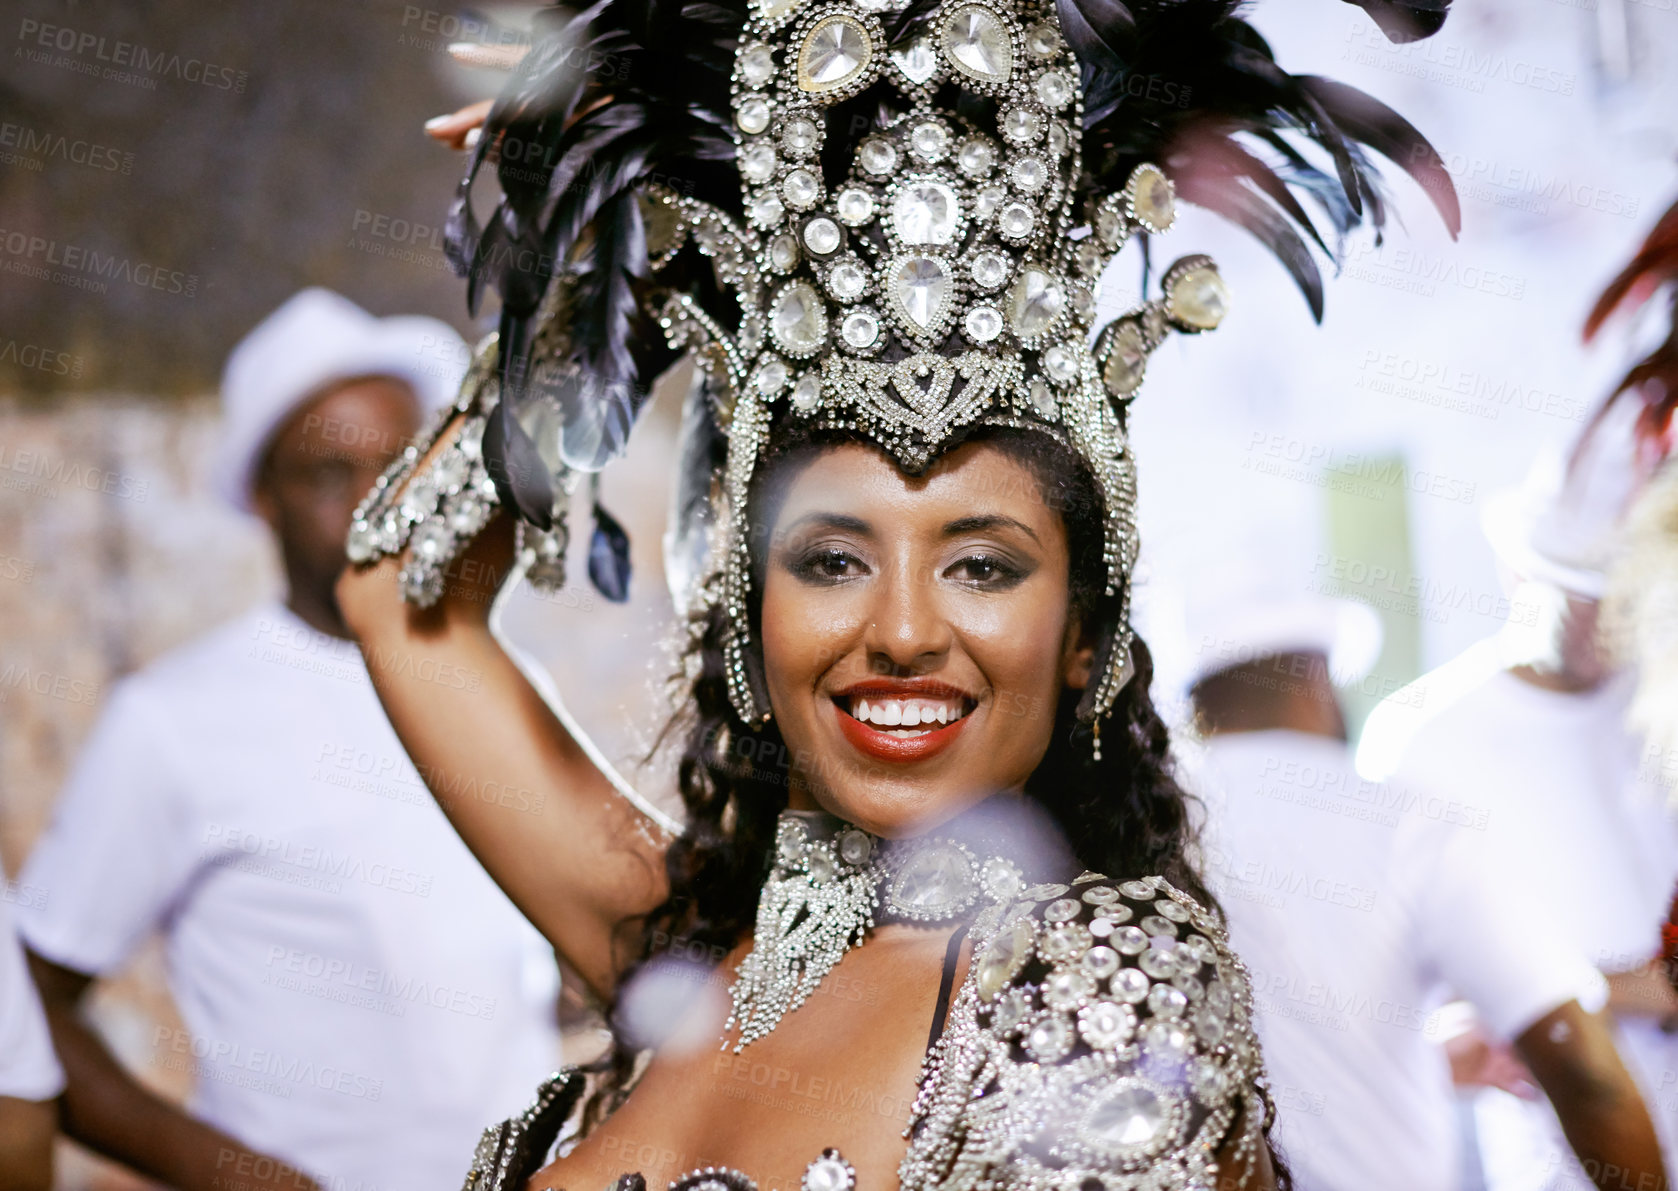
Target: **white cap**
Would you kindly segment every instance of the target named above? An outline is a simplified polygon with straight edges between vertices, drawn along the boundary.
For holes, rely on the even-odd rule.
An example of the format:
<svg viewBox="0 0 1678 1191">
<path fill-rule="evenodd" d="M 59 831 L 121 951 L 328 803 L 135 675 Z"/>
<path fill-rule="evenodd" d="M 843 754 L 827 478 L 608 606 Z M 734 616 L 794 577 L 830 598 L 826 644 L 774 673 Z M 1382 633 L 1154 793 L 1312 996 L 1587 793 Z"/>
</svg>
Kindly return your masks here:
<svg viewBox="0 0 1678 1191">
<path fill-rule="evenodd" d="M 1638 467 L 1634 426 L 1641 407 L 1636 400 L 1619 400 L 1610 405 L 1600 421 L 1588 427 L 1571 469 L 1567 464 L 1572 451 L 1553 447 L 1537 456 L 1521 486 L 1501 491 L 1489 496 L 1481 519 L 1484 533 L 1504 564 L 1522 580 L 1542 582 L 1586 598 L 1601 598 L 1620 525 L 1639 481 L 1647 471 Z"/>
<path fill-rule="evenodd" d="M 235 507 L 250 512 L 255 471 L 279 426 L 301 405 L 336 382 L 371 376 L 387 376 L 409 383 L 426 413 L 454 400 L 471 354 L 462 338 L 449 325 L 428 316 L 401 315 L 379 319 L 338 293 L 316 287 L 299 291 L 247 335 L 231 352 L 222 377 L 223 427 L 213 478 L 217 490 Z"/>
<path fill-rule="evenodd" d="M 1246 664 L 1262 658 L 1293 653 L 1320 653 L 1327 658 L 1331 679 L 1341 685 L 1352 685 L 1369 674 L 1380 654 L 1384 634 L 1379 616 L 1366 604 L 1352 599 L 1306 594 L 1281 599 L 1270 593 L 1222 589 L 1220 602 L 1190 609 L 1190 628 L 1194 657 L 1183 682 L 1189 687 L 1225 669 Z"/>
<path fill-rule="evenodd" d="M 1144 571 L 1137 592 L 1142 615 L 1138 624 L 1156 660 L 1157 696 L 1167 700 L 1186 698 L 1196 684 L 1220 671 L 1284 653 L 1320 653 L 1327 656 L 1331 679 L 1344 686 L 1365 678 L 1378 660 L 1384 640 L 1380 616 L 1366 604 L 1340 594 L 1322 525 L 1321 493 L 1314 485 L 1257 480 L 1238 474 L 1215 507 L 1201 509 L 1192 519 L 1144 526 Z"/>
</svg>

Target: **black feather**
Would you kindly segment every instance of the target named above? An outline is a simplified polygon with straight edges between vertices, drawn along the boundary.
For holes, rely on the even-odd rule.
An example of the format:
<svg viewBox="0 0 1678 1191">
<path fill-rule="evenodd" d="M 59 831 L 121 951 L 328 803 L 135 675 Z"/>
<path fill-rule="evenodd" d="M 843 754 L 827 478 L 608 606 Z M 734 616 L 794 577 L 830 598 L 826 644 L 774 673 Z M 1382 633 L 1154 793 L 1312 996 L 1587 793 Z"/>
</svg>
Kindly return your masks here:
<svg viewBox="0 0 1678 1191">
<path fill-rule="evenodd" d="M 620 603 L 628 601 L 631 572 L 630 547 L 627 535 L 619 522 L 601 506 L 596 495 L 594 507 L 594 525 L 588 557 L 588 568 L 591 581 L 606 599 Z"/>
<path fill-rule="evenodd" d="M 1337 242 L 1361 222 L 1380 233 L 1388 214 L 1384 189 L 1366 148 L 1388 158 L 1421 182 L 1454 236 L 1461 225 L 1454 190 L 1438 156 L 1422 135 L 1387 106 L 1347 85 L 1285 72 L 1261 35 L 1239 16 L 1239 0 L 1132 0 L 1121 17 L 1101 17 L 1113 0 L 1058 0 L 1094 27 L 1078 44 L 1134 45 L 1132 55 L 1117 73 L 1084 61 L 1087 185 L 1096 192 L 1121 190 L 1136 166 L 1152 160 L 1167 171 L 1184 199 L 1228 217 L 1260 239 L 1291 273 L 1317 318 L 1322 310 L 1321 275 L 1311 257 L 1312 245 L 1332 258 L 1328 243 L 1290 190 L 1308 196 L 1326 212 Z M 1442 15 L 1448 0 L 1415 0 L 1407 6 L 1368 0 L 1371 10 L 1408 7 Z M 1301 149 L 1312 144 L 1328 155 L 1332 169 L 1317 167 Z M 1267 150 L 1268 161 L 1251 151 L 1259 146 Z"/>
<path fill-rule="evenodd" d="M 492 110 L 448 217 L 447 252 L 453 267 L 467 275 L 471 310 L 491 288 L 501 297 L 503 411 L 486 442 L 506 477 L 504 497 L 534 521 L 551 515 L 553 484 L 525 483 L 522 472 L 540 457 L 528 430 L 527 379 L 535 315 L 556 270 L 576 270 L 570 334 L 574 354 L 540 374 L 566 378 L 539 395 L 559 408 L 561 451 L 572 467 L 597 468 L 622 449 L 646 398 L 646 383 L 668 354 L 639 314 L 648 263 L 636 192 L 649 178 L 743 218 L 738 175 L 733 171 L 731 84 L 737 41 L 749 15 L 748 0 L 599 0 L 580 12 L 551 7 L 539 13 L 534 48 Z M 1366 149 L 1397 163 L 1426 189 L 1454 235 L 1461 224 L 1454 191 L 1437 155 L 1417 130 L 1384 105 L 1340 83 L 1288 74 L 1234 0 L 1055 0 L 1062 28 L 1081 65 L 1086 129 L 1082 188 L 1098 193 L 1120 190 L 1136 166 L 1148 160 L 1167 169 L 1182 196 L 1245 227 L 1277 256 L 1321 318 L 1322 277 L 1313 252 L 1332 259 L 1343 237 L 1362 222 L 1379 233 L 1388 213 L 1381 180 Z M 830 110 L 824 164 L 843 163 L 892 99 L 869 91 Z M 1396 41 L 1425 36 L 1442 23 L 1450 0 L 1347 0 L 1360 6 Z M 920 34 L 942 9 L 942 0 L 912 0 L 884 21 L 892 45 Z M 480 225 L 469 203 L 473 178 L 491 161 L 502 193 L 493 213 Z M 1322 210 L 1333 244 L 1307 215 L 1302 196 Z M 1334 163 L 1323 169 L 1304 150 L 1312 145 Z M 962 110 L 988 101 L 957 93 Z"/>
</svg>

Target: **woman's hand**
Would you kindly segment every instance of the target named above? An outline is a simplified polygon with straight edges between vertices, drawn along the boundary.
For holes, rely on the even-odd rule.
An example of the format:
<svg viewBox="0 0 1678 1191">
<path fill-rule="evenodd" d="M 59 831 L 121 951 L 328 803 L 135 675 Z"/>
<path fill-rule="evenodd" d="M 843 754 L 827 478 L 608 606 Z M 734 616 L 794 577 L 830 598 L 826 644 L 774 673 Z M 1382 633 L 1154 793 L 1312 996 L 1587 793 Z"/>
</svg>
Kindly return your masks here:
<svg viewBox="0 0 1678 1191">
<path fill-rule="evenodd" d="M 425 133 L 456 151 L 474 147 L 494 101 L 486 99 L 465 106 L 452 113 L 436 116 L 424 124 Z M 451 57 L 464 65 L 508 72 L 514 70 L 530 49 L 525 45 L 478 45 L 470 43 L 454 43 L 448 50 Z"/>
</svg>

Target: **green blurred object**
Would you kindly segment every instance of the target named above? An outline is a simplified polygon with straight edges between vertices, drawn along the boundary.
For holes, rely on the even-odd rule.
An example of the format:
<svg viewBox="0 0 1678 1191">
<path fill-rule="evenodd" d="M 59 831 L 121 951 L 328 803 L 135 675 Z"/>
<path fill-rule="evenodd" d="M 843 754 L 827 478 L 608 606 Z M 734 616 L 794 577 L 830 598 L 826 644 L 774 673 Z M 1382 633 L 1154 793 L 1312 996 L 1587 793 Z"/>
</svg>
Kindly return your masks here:
<svg viewBox="0 0 1678 1191">
<path fill-rule="evenodd" d="M 1323 508 L 1329 563 L 1321 569 L 1321 594 L 1362 600 L 1380 616 L 1384 636 L 1382 650 L 1371 673 L 1353 686 L 1339 688 L 1351 740 L 1355 747 L 1364 723 L 1377 703 L 1420 675 L 1422 606 L 1412 547 L 1407 497 L 1407 465 L 1403 453 L 1358 456 L 1357 460 L 1322 472 Z"/>
</svg>

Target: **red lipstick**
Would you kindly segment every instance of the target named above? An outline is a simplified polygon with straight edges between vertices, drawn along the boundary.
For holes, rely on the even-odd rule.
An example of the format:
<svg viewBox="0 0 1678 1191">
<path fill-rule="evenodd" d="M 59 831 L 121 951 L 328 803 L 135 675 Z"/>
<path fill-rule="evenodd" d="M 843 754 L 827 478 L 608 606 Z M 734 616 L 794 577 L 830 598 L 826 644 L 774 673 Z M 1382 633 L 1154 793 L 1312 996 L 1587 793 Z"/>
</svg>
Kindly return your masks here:
<svg viewBox="0 0 1678 1191">
<path fill-rule="evenodd" d="M 952 744 L 971 715 L 971 706 L 975 701 L 964 691 L 941 681 L 926 679 L 874 679 L 855 684 L 835 698 L 834 707 L 841 731 L 849 743 L 859 751 L 878 760 L 897 763 L 910 763 L 927 759 L 945 750 Z M 849 714 L 841 702 L 859 698 L 912 699 L 962 699 L 969 707 L 967 713 L 945 726 L 914 736 L 895 736 Z"/>
</svg>

